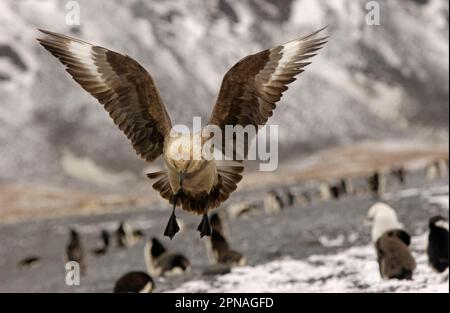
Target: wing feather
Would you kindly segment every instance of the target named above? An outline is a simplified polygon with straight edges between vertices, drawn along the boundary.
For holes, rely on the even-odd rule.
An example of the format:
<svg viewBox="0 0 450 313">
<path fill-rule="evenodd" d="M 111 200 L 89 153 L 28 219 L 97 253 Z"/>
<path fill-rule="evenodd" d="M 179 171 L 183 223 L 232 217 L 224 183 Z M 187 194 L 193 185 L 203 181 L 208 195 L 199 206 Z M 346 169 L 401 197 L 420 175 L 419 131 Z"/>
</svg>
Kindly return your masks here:
<svg viewBox="0 0 450 313">
<path fill-rule="evenodd" d="M 288 88 L 288 84 L 296 80 L 295 76 L 303 72 L 305 67 L 311 63 L 305 61 L 315 56 L 317 51 L 323 47 L 328 37 L 317 38 L 317 34 L 325 28 L 323 28 L 306 36 L 275 47 L 246 57 L 233 66 L 224 76 L 219 94 L 208 124 L 219 126 L 222 130 L 222 152 L 225 153 L 225 146 L 233 145 L 233 156 L 226 156 L 239 161 L 246 157 L 251 138 L 245 141 L 243 154 L 236 151 L 237 142 L 225 142 L 225 125 L 235 126 L 240 125 L 244 127 L 251 125 L 255 126 L 264 125 L 272 115 L 277 103 Z"/>
<path fill-rule="evenodd" d="M 170 133 L 171 122 L 152 77 L 141 65 L 132 58 L 104 48 L 90 44 L 78 39 L 40 29 L 47 37 L 38 39 L 41 45 L 56 57 L 66 66 L 66 70 L 79 85 L 97 99 L 103 106 L 115 123 L 125 134 L 132 144 L 137 153 L 143 158 L 150 162 L 162 154 L 165 137 Z"/>
</svg>

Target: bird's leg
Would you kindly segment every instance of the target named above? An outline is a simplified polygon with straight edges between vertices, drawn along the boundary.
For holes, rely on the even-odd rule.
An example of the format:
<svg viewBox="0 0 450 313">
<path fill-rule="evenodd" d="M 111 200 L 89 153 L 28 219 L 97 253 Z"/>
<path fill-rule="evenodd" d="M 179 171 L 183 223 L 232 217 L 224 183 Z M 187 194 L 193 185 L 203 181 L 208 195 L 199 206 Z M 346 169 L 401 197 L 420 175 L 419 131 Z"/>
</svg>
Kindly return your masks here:
<svg viewBox="0 0 450 313">
<path fill-rule="evenodd" d="M 171 240 L 174 236 L 180 229 L 176 220 L 175 210 L 177 201 L 177 197 L 175 195 L 173 199 L 174 200 L 173 205 L 173 209 L 172 213 L 170 217 L 167 225 L 164 232 L 164 236 L 168 236 Z"/>
<path fill-rule="evenodd" d="M 201 238 L 206 235 L 207 236 L 211 236 L 212 232 L 210 223 L 208 215 L 205 210 L 201 221 L 199 225 L 198 226 L 197 230 L 200 231 L 200 236 Z"/>
</svg>

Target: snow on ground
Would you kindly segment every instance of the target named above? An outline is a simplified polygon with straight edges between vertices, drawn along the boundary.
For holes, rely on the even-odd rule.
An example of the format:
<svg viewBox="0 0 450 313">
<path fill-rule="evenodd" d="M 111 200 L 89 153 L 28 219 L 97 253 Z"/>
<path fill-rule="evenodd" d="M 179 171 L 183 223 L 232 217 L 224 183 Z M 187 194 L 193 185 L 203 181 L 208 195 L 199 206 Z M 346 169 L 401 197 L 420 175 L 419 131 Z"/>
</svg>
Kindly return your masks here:
<svg viewBox="0 0 450 313">
<path fill-rule="evenodd" d="M 248 266 L 234 269 L 231 273 L 221 276 L 212 281 L 196 280 L 185 283 L 170 292 L 232 292 L 236 293 L 255 292 L 392 292 L 449 292 L 449 272 L 436 273 L 429 267 L 426 252 L 428 232 L 412 237 L 411 250 L 417 262 L 417 266 L 412 281 L 384 280 L 380 277 L 375 249 L 372 244 L 361 245 L 346 249 L 334 254 L 313 255 L 304 260 L 297 260 L 287 257 L 252 267 Z M 386 195 L 386 198 L 404 198 L 418 195 L 431 204 L 437 205 L 445 209 L 449 210 L 448 185 L 444 186 L 434 186 L 425 190 L 415 189 L 407 189 Z M 345 240 L 344 235 L 339 235 L 335 238 L 320 236 L 319 241 L 325 247 L 341 246 Z"/>
<path fill-rule="evenodd" d="M 237 293 L 254 292 L 449 292 L 448 269 L 444 274 L 439 274 L 432 271 L 427 264 L 427 257 L 425 253 L 427 238 L 427 234 L 413 237 L 411 249 L 418 264 L 412 281 L 382 280 L 379 274 L 375 251 L 372 245 L 358 246 L 348 249 L 334 255 L 314 255 L 305 260 L 281 259 L 253 267 L 236 268 L 229 274 L 219 277 L 214 281 L 210 282 L 199 280 L 188 282 L 170 292 L 233 292 Z"/>
</svg>

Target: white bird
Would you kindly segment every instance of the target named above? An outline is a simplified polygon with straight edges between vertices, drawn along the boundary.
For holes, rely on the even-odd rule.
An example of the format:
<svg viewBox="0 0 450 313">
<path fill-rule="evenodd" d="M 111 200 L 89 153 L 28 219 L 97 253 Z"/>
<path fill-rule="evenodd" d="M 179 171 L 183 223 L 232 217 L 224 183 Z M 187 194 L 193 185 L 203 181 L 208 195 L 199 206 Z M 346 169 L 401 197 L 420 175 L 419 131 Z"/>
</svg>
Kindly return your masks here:
<svg viewBox="0 0 450 313">
<path fill-rule="evenodd" d="M 378 202 L 372 206 L 369 209 L 365 220 L 366 224 L 372 226 L 371 233 L 372 242 L 374 243 L 387 231 L 397 229 L 403 229 L 404 225 L 399 222 L 397 215 L 394 209 L 388 205 L 382 202 Z"/>
</svg>

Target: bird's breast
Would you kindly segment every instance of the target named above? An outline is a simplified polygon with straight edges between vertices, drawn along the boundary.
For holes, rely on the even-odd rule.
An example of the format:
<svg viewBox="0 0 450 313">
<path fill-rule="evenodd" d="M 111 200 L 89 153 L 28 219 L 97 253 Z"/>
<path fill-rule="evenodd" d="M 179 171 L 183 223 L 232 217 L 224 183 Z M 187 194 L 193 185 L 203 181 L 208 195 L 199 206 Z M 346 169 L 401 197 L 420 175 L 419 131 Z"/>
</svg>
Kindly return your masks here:
<svg viewBox="0 0 450 313">
<path fill-rule="evenodd" d="M 182 187 L 180 186 L 178 173 L 175 169 L 168 168 L 168 172 L 169 180 L 172 190 L 175 194 L 182 188 L 183 192 L 189 193 L 194 196 L 205 192 L 209 193 L 214 186 L 218 183 L 218 178 L 216 165 L 213 159 L 212 161 L 204 161 L 209 163 L 207 164 L 200 169 L 192 173 L 187 173 L 183 181 Z"/>
</svg>

